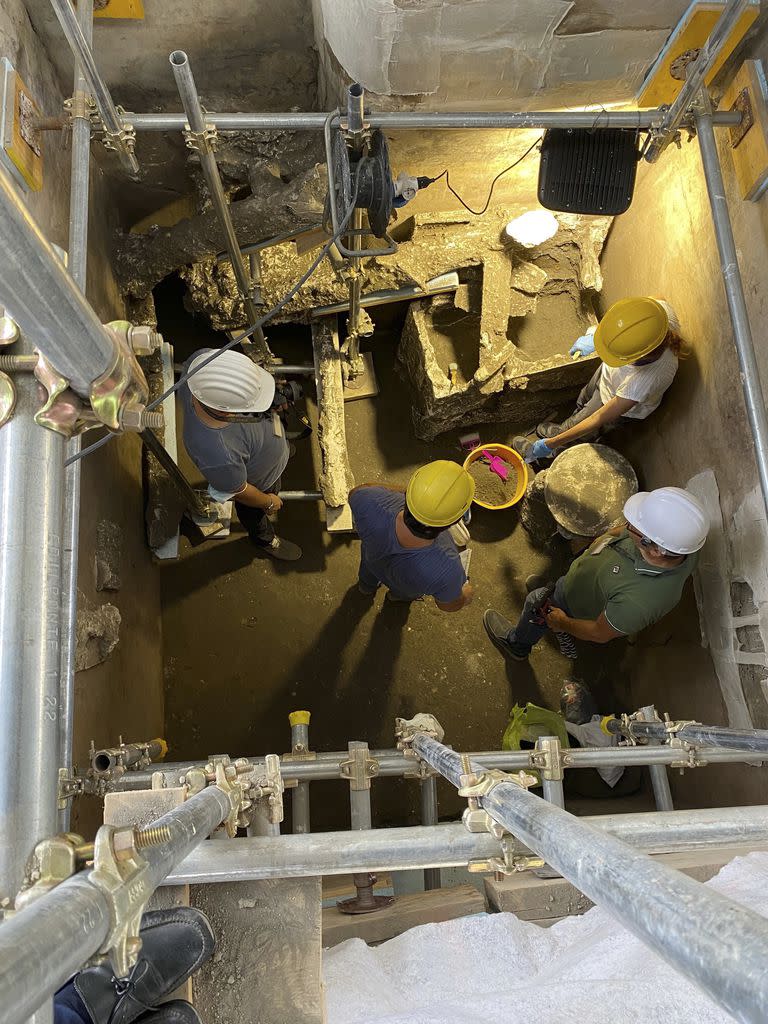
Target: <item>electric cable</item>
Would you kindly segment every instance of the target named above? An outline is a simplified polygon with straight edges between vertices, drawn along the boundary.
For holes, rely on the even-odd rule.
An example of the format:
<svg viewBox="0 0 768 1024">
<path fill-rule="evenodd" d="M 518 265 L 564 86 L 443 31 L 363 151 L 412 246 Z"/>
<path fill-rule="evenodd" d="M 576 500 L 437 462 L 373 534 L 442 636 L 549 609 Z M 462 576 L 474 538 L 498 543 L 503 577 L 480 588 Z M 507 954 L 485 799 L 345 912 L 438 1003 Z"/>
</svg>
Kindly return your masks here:
<svg viewBox="0 0 768 1024">
<path fill-rule="evenodd" d="M 177 381 L 158 397 L 146 406 L 146 411 L 152 411 L 158 407 L 192 376 L 208 365 L 223 353 L 230 350 L 242 341 L 249 337 L 261 326 L 273 318 L 297 293 L 316 270 L 331 248 L 345 231 L 355 208 L 358 189 L 359 169 L 355 179 L 355 186 L 350 205 L 337 231 L 326 243 L 305 273 L 277 304 L 239 335 L 235 337 L 194 367 L 181 375 Z M 119 432 L 111 432 L 64 461 L 65 467 L 79 461 L 92 452 L 98 449 L 117 436 Z"/>
<path fill-rule="evenodd" d="M 476 216 L 483 216 L 489 207 L 497 181 L 523 161 L 544 138 L 543 134 L 536 139 L 516 161 L 498 173 L 494 178 L 491 184 L 488 196 L 482 210 L 475 210 L 469 206 L 450 184 L 449 176 L 449 172 L 447 168 L 436 177 L 428 180 L 430 184 L 435 183 L 445 176 L 445 182 L 448 189 L 468 212 Z"/>
</svg>

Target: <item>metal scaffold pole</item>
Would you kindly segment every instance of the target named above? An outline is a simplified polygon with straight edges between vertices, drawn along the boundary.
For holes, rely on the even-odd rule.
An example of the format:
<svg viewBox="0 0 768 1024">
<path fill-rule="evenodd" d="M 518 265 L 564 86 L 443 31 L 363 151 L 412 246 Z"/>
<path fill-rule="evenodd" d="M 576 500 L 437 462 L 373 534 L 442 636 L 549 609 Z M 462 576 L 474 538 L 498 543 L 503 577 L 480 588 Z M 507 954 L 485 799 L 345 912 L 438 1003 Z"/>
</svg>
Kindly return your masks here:
<svg viewBox="0 0 768 1024">
<path fill-rule="evenodd" d="M 79 541 L 81 463 L 78 459 L 68 467 L 65 478 L 62 584 L 62 617 L 61 630 L 62 658 L 59 701 L 59 766 L 70 769 L 72 765 L 74 718 L 75 634 L 77 607 L 77 576 Z M 68 270 L 75 284 L 86 295 L 89 200 L 91 123 L 86 104 L 87 84 L 80 62 L 76 61 L 73 88 L 73 106 L 68 255 Z M 78 0 L 77 19 L 88 46 L 92 44 L 93 0 Z M 70 804 L 68 800 L 60 814 L 60 825 L 65 832 L 69 829 Z M 80 437 L 71 438 L 67 450 L 67 457 L 75 456 L 81 449 Z"/>
<path fill-rule="evenodd" d="M 303 781 L 297 783 L 291 794 L 292 804 L 292 830 L 294 834 L 305 834 L 310 832 L 310 803 L 309 782 Z M 301 710 L 289 714 L 289 722 L 291 729 L 292 756 L 303 757 L 309 754 L 309 734 L 310 712 Z"/>
<path fill-rule="evenodd" d="M 251 279 L 240 250 L 214 153 L 215 130 L 202 108 L 187 54 L 182 51 L 173 51 L 169 58 L 187 119 L 187 142 L 197 153 L 215 211 L 223 232 L 233 271 L 249 323 L 253 325 L 259 317 L 253 298 Z M 252 335 L 261 359 L 268 362 L 272 357 L 262 329 L 258 327 Z"/>
<path fill-rule="evenodd" d="M 462 769 L 462 757 L 425 733 L 416 731 L 410 739 L 414 752 L 457 787 L 470 786 L 477 795 L 478 807 L 563 875 L 595 903 L 608 909 L 623 925 L 707 993 L 739 1021 L 759 1023 L 768 1019 L 768 972 L 764 969 L 768 952 L 768 922 L 749 909 L 667 867 L 531 793 L 511 777 L 484 775 L 481 765 L 472 764 L 469 777 Z"/>
<path fill-rule="evenodd" d="M 62 882 L 9 919 L 0 923 L 0 999 L 4 1024 L 21 1024 L 93 955 L 98 951 L 121 924 L 115 908 L 129 909 L 140 900 L 145 901 L 168 874 L 233 811 L 229 795 L 217 786 L 210 786 L 152 824 L 151 831 L 164 841 L 140 850 L 145 866 L 137 877 L 122 882 L 123 892 L 116 888 L 114 902 L 105 888 L 99 885 L 92 870 L 79 873 Z"/>
</svg>

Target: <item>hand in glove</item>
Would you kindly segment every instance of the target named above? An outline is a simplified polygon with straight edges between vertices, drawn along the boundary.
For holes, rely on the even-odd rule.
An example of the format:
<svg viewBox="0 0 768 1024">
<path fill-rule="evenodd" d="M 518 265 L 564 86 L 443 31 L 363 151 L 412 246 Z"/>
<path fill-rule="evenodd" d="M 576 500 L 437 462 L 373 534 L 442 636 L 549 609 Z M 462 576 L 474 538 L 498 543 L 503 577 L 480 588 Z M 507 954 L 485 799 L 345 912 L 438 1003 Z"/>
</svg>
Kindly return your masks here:
<svg viewBox="0 0 768 1024">
<path fill-rule="evenodd" d="M 585 334 L 577 339 L 569 350 L 569 355 L 575 358 L 582 357 L 594 354 L 595 350 L 594 335 L 590 334 Z"/>
<path fill-rule="evenodd" d="M 553 452 L 544 439 L 540 439 L 532 444 L 525 456 L 526 463 L 530 464 L 538 460 L 552 457 Z"/>
</svg>

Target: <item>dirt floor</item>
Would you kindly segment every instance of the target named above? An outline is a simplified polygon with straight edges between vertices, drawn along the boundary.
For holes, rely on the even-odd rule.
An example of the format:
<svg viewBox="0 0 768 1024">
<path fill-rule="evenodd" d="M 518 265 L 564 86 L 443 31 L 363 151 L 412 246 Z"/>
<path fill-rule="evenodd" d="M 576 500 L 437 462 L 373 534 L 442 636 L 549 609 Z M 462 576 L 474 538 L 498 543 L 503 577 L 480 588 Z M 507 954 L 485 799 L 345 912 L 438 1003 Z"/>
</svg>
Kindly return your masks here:
<svg viewBox="0 0 768 1024">
<path fill-rule="evenodd" d="M 472 581 L 476 588 L 475 602 L 459 614 L 441 613 L 430 599 L 407 606 L 388 604 L 381 592 L 373 599 L 362 596 L 356 587 L 359 545 L 354 535 L 329 536 L 317 505 L 291 504 L 279 514 L 279 533 L 301 544 L 305 555 L 299 563 L 279 563 L 257 555 L 237 522 L 229 539 L 194 547 L 184 538 L 180 560 L 161 569 L 166 686 L 166 731 L 172 759 L 199 758 L 217 751 L 246 756 L 289 749 L 288 712 L 299 708 L 312 711 L 311 744 L 317 750 L 342 750 L 350 739 L 366 739 L 373 749 L 393 746 L 393 718 L 428 711 L 436 715 L 446 730 L 446 741 L 463 750 L 498 749 L 512 703 L 530 700 L 554 708 L 569 665 L 552 643 L 542 643 L 528 665 L 506 663 L 485 636 L 481 619 L 486 607 L 495 607 L 513 619 L 524 601 L 526 576 L 537 572 L 553 579 L 567 563 L 568 550 L 557 542 L 548 554 L 533 551 L 513 509 L 497 512 L 475 510 L 472 525 Z M 415 467 L 435 457 L 460 458 L 455 437 L 433 446 L 413 439 L 407 387 L 394 370 L 395 334 L 377 334 L 372 346 L 382 394 L 346 405 L 350 459 L 357 482 L 381 480 L 404 484 Z M 374 821 L 377 826 L 417 821 L 419 791 L 413 784 L 391 779 L 374 787 Z M 621 642 L 589 659 L 589 677 L 609 711 L 621 696 L 617 682 L 625 644 Z M 313 785 L 313 828 L 348 827 L 347 793 L 334 782 Z M 313 439 L 300 443 L 283 479 L 285 489 L 314 487 L 318 461 Z M 293 360 L 311 359 L 308 336 L 302 331 L 292 343 L 285 329 L 271 335 L 277 353 Z M 520 425 L 505 424 L 481 430 L 482 440 L 508 442 Z M 199 333 L 185 341 L 176 330 L 177 359 L 210 340 Z M 447 786 L 441 793 L 441 816 L 458 814 L 461 803 Z M 191 476 L 201 479 L 184 455 L 183 466 Z M 311 396 L 307 404 L 312 419 L 316 413 Z"/>
</svg>

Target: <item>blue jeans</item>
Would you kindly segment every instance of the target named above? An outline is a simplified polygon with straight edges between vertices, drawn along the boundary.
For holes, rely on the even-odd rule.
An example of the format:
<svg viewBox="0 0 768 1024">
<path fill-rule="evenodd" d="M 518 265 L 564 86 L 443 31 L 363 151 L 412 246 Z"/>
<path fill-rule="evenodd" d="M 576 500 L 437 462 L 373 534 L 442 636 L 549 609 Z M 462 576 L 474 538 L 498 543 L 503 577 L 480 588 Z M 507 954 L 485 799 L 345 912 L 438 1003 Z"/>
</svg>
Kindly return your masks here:
<svg viewBox="0 0 768 1024">
<path fill-rule="evenodd" d="M 509 633 L 507 639 L 511 643 L 530 648 L 536 644 L 548 630 L 546 622 L 537 622 L 537 615 L 538 609 L 547 595 L 548 588 L 538 588 L 527 595 L 518 623 Z M 560 577 L 557 581 L 551 599 L 551 603 L 564 611 L 567 615 L 571 614 L 564 597 L 564 587 L 565 577 Z"/>
<path fill-rule="evenodd" d="M 54 998 L 53 1019 L 54 1024 L 90 1024 L 91 1017 L 74 987 L 72 979 L 56 993 Z"/>
</svg>

